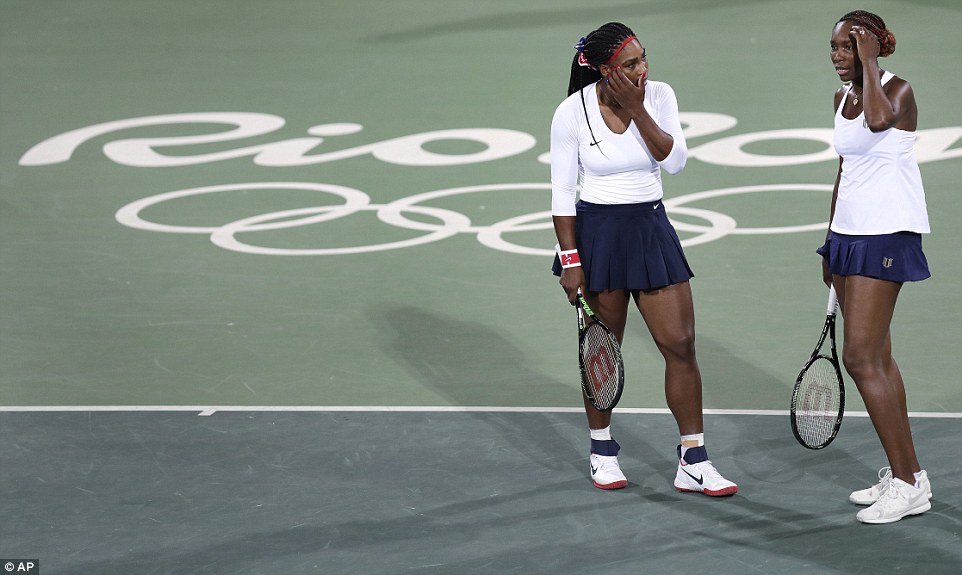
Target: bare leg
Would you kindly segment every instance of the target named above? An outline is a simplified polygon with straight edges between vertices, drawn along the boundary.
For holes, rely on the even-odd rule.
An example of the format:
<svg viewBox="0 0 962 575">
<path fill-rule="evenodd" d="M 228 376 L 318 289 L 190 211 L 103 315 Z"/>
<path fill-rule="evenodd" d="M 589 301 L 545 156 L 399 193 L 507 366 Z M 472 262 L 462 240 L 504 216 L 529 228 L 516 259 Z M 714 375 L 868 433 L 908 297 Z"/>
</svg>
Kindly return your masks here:
<svg viewBox="0 0 962 575">
<path fill-rule="evenodd" d="M 858 388 L 887 457 L 894 476 L 912 485 L 916 482 L 913 474 L 921 469 L 915 450 L 909 423 L 904 385 L 900 372 L 891 352 L 890 326 L 901 284 L 860 276 L 834 276 L 834 283 L 839 294 L 843 316 L 844 331 L 843 364 Z"/>
<path fill-rule="evenodd" d="M 668 407 L 676 419 L 680 435 L 703 433 L 702 394 L 702 383 L 695 353 L 695 322 L 692 295 L 689 283 L 684 282 L 660 289 L 638 293 L 635 297 L 637 305 L 659 350 L 665 359 L 665 390 Z"/>
</svg>

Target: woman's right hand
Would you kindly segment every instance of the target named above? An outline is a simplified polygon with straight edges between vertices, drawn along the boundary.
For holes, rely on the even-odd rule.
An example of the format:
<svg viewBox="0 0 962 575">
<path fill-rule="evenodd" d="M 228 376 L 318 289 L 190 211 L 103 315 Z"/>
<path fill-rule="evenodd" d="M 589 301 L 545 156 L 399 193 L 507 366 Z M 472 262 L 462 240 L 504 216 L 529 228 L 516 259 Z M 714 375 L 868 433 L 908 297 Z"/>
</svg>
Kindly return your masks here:
<svg viewBox="0 0 962 575">
<path fill-rule="evenodd" d="M 567 296 L 569 303 L 576 306 L 577 296 L 577 292 L 579 288 L 584 290 L 585 278 L 582 266 L 563 268 L 559 281 Z"/>
<path fill-rule="evenodd" d="M 823 257 L 822 260 L 822 269 L 823 281 L 827 287 L 831 287 L 833 281 L 833 277 L 831 272 L 829 268 L 827 259 Z"/>
</svg>

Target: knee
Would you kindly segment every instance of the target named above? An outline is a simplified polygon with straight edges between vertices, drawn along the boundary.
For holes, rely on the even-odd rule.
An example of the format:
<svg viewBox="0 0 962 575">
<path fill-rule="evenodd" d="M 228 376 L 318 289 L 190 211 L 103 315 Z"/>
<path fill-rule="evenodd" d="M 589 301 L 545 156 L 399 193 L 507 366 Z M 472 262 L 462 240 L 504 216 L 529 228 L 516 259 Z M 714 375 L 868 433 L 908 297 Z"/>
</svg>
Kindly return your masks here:
<svg viewBox="0 0 962 575">
<path fill-rule="evenodd" d="M 671 335 L 673 337 L 665 338 L 657 342 L 660 350 L 663 355 L 667 360 L 688 361 L 694 361 L 695 357 L 694 332 L 687 331 Z"/>
<path fill-rule="evenodd" d="M 847 371 L 856 382 L 865 379 L 871 378 L 873 374 L 881 371 L 881 363 L 875 354 L 869 353 L 865 350 L 854 346 L 846 346 L 843 350 L 842 363 Z"/>
</svg>

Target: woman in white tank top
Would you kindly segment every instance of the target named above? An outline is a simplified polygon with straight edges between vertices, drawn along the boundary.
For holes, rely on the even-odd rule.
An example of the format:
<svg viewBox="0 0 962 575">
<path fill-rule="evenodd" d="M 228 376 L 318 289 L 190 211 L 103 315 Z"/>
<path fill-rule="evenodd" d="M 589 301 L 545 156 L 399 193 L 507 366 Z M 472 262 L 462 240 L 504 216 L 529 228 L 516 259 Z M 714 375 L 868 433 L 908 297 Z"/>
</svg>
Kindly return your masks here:
<svg viewBox="0 0 962 575">
<path fill-rule="evenodd" d="M 844 321 L 843 363 L 859 390 L 889 461 L 879 473 L 880 483 L 850 494 L 850 502 L 869 506 L 856 515 L 862 523 L 889 523 L 930 510 L 931 485 L 917 458 L 911 434 L 901 373 L 891 354 L 890 326 L 899 292 L 904 281 L 918 281 L 930 276 L 921 245 L 921 234 L 930 232 L 921 177 L 913 150 L 916 135 L 918 111 L 912 88 L 906 81 L 880 69 L 878 59 L 894 52 L 896 39 L 877 15 L 860 10 L 844 15 L 834 27 L 831 42 L 831 60 L 841 81 L 848 83 L 835 93 L 835 147 L 841 157 L 832 200 L 831 221 L 826 243 L 817 251 L 823 255 L 823 279 L 836 287 Z"/>
</svg>

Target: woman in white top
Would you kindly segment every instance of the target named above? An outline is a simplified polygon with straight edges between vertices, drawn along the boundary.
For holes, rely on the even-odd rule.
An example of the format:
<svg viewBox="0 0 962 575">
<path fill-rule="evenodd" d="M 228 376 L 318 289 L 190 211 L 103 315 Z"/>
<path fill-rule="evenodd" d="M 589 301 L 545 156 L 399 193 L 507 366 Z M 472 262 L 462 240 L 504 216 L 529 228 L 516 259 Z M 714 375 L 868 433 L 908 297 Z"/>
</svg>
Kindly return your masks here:
<svg viewBox="0 0 962 575">
<path fill-rule="evenodd" d="M 674 93 L 668 84 L 649 80 L 647 51 L 629 28 L 619 23 L 607 23 L 580 40 L 572 64 L 567 98 L 558 106 L 551 124 L 551 152 L 552 212 L 559 253 L 553 268 L 572 305 L 580 288 L 597 315 L 622 342 L 631 299 L 635 303 L 666 362 L 665 383 L 667 403 L 676 420 L 681 439 L 676 451 L 678 463 L 674 485 L 679 490 L 718 496 L 735 494 L 738 486 L 722 477 L 711 464 L 704 444 L 701 379 L 694 348 L 694 312 L 689 280 L 693 275 L 662 203 L 661 169 L 673 174 L 682 170 L 688 157 Z M 595 487 L 612 490 L 628 485 L 616 459 L 620 448 L 610 434 L 611 413 L 596 410 L 584 400 L 591 437 L 590 468 Z"/>
<path fill-rule="evenodd" d="M 900 288 L 905 281 L 920 281 L 930 276 L 921 244 L 921 234 L 930 232 L 920 172 L 914 154 L 918 112 L 912 88 L 906 81 L 879 68 L 878 59 L 894 52 L 895 38 L 882 19 L 870 12 L 856 11 L 844 15 L 834 27 L 831 42 L 831 61 L 844 85 L 835 93 L 835 147 L 841 158 L 833 196 L 829 234 L 819 252 L 823 257 L 823 279 L 836 287 L 844 320 L 843 363 L 859 390 L 890 464 L 879 472 L 880 483 L 850 495 L 850 502 L 870 506 L 856 514 L 862 523 L 889 523 L 930 509 L 931 485 L 917 458 L 909 425 L 903 379 L 891 352 L 890 326 Z"/>
</svg>

